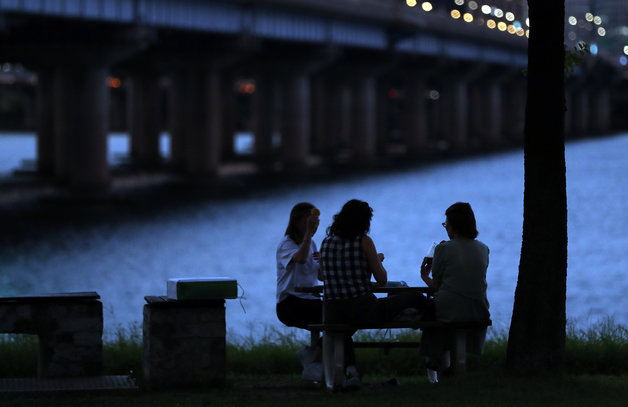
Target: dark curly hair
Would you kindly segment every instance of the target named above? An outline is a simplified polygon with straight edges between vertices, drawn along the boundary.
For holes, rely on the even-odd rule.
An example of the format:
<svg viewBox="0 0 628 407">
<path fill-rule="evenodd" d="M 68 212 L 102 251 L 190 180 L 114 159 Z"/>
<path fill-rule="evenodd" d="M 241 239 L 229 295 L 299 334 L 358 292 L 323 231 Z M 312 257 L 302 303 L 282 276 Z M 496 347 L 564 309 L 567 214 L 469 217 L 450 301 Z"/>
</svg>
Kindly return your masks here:
<svg viewBox="0 0 628 407">
<path fill-rule="evenodd" d="M 366 202 L 355 199 L 352 199 L 343 205 L 341 211 L 333 216 L 333 223 L 327 230 L 327 235 L 335 235 L 344 239 L 352 239 L 358 236 L 367 234 L 370 229 L 370 223 L 372 218 L 373 210 Z"/>
</svg>

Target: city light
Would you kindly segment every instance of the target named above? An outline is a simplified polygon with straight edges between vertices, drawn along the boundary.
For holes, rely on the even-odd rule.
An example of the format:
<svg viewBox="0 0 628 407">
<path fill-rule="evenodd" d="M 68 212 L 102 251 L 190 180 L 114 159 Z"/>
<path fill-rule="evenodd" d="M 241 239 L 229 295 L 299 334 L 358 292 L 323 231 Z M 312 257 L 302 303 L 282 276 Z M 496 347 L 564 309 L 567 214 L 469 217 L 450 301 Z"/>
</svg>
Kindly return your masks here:
<svg viewBox="0 0 628 407">
<path fill-rule="evenodd" d="M 465 13 L 463 17 L 463 20 L 468 23 L 472 22 L 474 18 L 473 19 L 473 15 L 469 13 Z"/>
<path fill-rule="evenodd" d="M 426 1 L 427 2 L 423 2 L 421 6 L 424 11 L 428 12 L 433 10 L 433 7 L 431 3 Z"/>
<path fill-rule="evenodd" d="M 417 5 L 417 1 L 415 0 L 406 0 L 406 4 L 410 7 L 415 7 Z"/>
<path fill-rule="evenodd" d="M 501 31 L 506 31 L 507 29 L 507 24 L 504 22 L 499 22 L 497 26 L 498 30 Z"/>
<path fill-rule="evenodd" d="M 107 85 L 111 88 L 115 89 L 120 88 L 121 84 L 121 80 L 119 78 L 113 77 L 108 77 L 107 80 Z"/>
<path fill-rule="evenodd" d="M 586 21 L 591 22 L 593 22 L 594 18 L 593 14 L 591 13 L 586 13 L 585 16 Z"/>
<path fill-rule="evenodd" d="M 459 6 L 462 6 L 464 4 L 464 0 L 455 0 L 455 4 Z"/>
<path fill-rule="evenodd" d="M 487 15 L 491 13 L 492 9 L 489 5 L 483 5 L 481 8 L 482 13 L 487 14 Z"/>
<path fill-rule="evenodd" d="M 624 54 L 628 55 L 628 45 L 625 45 L 623 49 Z"/>
<path fill-rule="evenodd" d="M 602 21 L 601 17 L 597 16 L 596 15 L 593 19 L 594 24 L 599 25 L 601 25 Z"/>
<path fill-rule="evenodd" d="M 575 26 L 577 23 L 577 18 L 573 16 L 570 16 L 568 20 L 568 21 L 570 25 Z"/>
<path fill-rule="evenodd" d="M 459 19 L 461 16 L 461 14 L 459 10 L 453 9 L 455 10 L 451 10 L 450 14 L 452 18 L 457 19 Z"/>
<path fill-rule="evenodd" d="M 495 17 L 501 18 L 505 15 L 504 14 L 503 10 L 496 8 L 493 12 L 493 13 Z"/>
<path fill-rule="evenodd" d="M 476 1 L 470 1 L 468 5 L 469 9 L 474 10 L 476 10 L 478 7 L 478 5 Z"/>
<path fill-rule="evenodd" d="M 601 27 L 598 27 L 597 31 L 598 35 L 603 37 L 604 36 L 606 35 L 606 31 L 605 28 Z"/>
<path fill-rule="evenodd" d="M 488 20 L 487 20 L 486 24 L 489 29 L 493 29 L 496 28 L 497 25 L 495 21 L 491 19 L 490 19 Z"/>
<path fill-rule="evenodd" d="M 515 17 L 513 13 L 511 12 L 507 12 L 505 15 L 506 20 L 511 21 L 511 22 L 514 21 Z"/>
</svg>

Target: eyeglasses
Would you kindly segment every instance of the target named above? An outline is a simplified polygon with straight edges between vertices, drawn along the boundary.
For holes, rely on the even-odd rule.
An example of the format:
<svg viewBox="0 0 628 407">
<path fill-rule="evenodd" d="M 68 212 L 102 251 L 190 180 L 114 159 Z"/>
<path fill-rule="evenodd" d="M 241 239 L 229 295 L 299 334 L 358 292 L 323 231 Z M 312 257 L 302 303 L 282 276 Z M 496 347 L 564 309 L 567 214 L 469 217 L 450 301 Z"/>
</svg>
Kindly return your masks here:
<svg viewBox="0 0 628 407">
<path fill-rule="evenodd" d="M 442 225 L 446 230 L 447 226 L 447 222 L 445 221 L 446 222 L 442 222 Z"/>
</svg>

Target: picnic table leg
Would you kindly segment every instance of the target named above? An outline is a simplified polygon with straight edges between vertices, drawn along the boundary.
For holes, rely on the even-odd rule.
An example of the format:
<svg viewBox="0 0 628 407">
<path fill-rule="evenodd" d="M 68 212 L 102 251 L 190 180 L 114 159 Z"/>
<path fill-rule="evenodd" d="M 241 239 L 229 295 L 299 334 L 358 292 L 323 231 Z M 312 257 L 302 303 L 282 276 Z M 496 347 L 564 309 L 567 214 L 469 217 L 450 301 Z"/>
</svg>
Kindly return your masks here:
<svg viewBox="0 0 628 407">
<path fill-rule="evenodd" d="M 323 362 L 325 381 L 326 387 L 330 390 L 336 390 L 340 388 L 344 379 L 344 333 L 340 332 L 325 332 L 323 334 Z"/>
<path fill-rule="evenodd" d="M 310 345 L 313 350 L 316 346 L 319 340 L 320 336 L 320 331 L 316 330 L 311 330 L 310 333 Z"/>
<path fill-rule="evenodd" d="M 466 370 L 466 331 L 463 329 L 456 329 L 455 334 L 455 348 L 454 365 L 454 369 L 456 374 L 463 374 Z"/>
</svg>

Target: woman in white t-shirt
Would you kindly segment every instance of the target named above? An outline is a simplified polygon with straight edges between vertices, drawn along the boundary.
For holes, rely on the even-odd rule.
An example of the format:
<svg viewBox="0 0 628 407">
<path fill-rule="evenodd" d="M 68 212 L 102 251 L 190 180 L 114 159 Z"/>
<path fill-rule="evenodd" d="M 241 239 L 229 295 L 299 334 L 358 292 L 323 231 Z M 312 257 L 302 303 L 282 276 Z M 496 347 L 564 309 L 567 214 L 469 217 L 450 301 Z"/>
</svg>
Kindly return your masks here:
<svg viewBox="0 0 628 407">
<path fill-rule="evenodd" d="M 318 228 L 320 211 L 311 204 L 306 202 L 302 202 L 297 204 L 292 208 L 288 225 L 284 236 L 277 249 L 276 255 L 277 273 L 276 311 L 279 321 L 288 326 L 306 329 L 308 324 L 322 323 L 322 300 L 314 294 L 295 291 L 297 287 L 307 287 L 316 285 L 322 279 L 319 270 L 319 262 L 320 254 L 312 238 Z M 321 346 L 320 341 L 313 348 L 307 347 L 298 351 L 297 355 L 303 366 L 302 379 L 316 381 L 322 380 Z"/>
<path fill-rule="evenodd" d="M 320 255 L 312 238 L 316 231 L 319 223 L 319 211 L 311 203 L 303 202 L 295 205 L 292 209 L 289 222 L 284 237 L 278 246 L 276 255 L 277 269 L 277 290 L 276 297 L 277 303 L 276 310 L 279 320 L 286 325 L 307 329 L 307 324 L 322 323 L 322 300 L 317 296 L 310 293 L 296 292 L 295 287 L 307 287 L 316 285 L 320 281 L 318 260 Z"/>
</svg>

